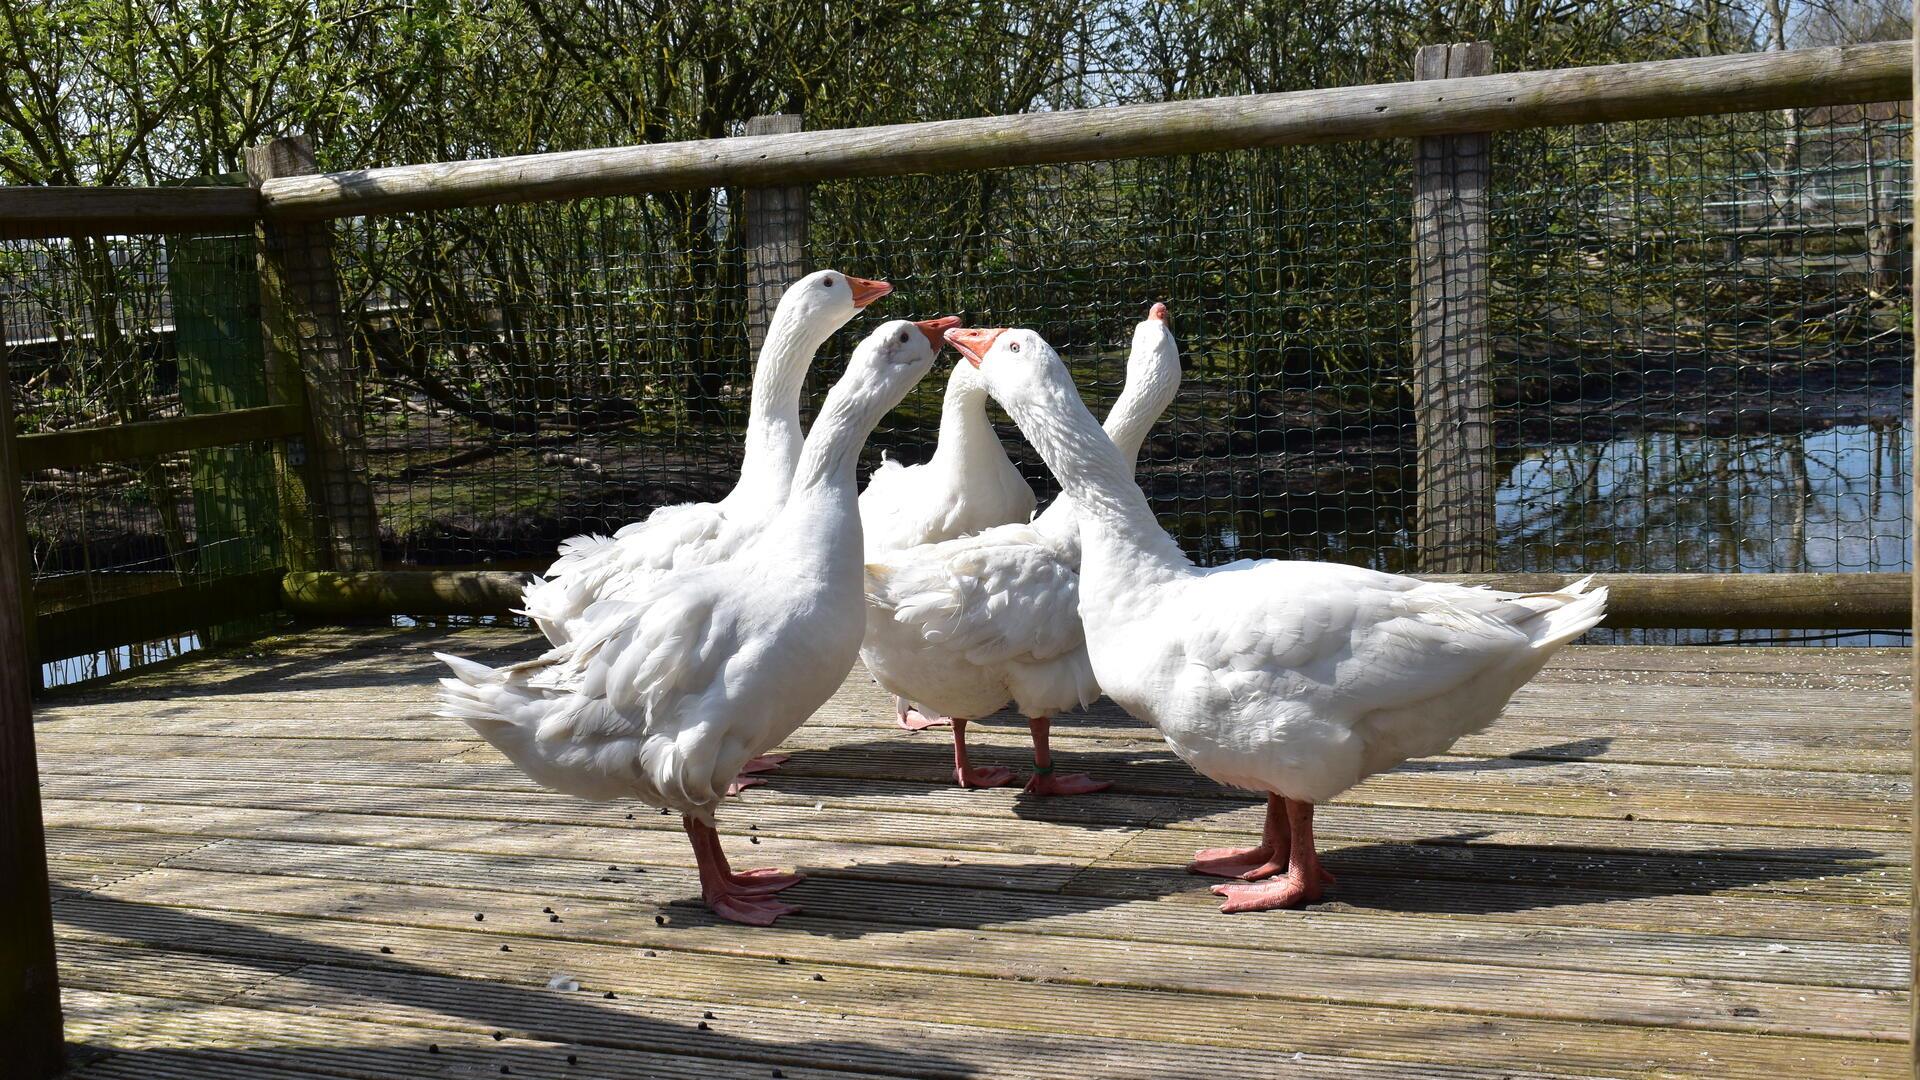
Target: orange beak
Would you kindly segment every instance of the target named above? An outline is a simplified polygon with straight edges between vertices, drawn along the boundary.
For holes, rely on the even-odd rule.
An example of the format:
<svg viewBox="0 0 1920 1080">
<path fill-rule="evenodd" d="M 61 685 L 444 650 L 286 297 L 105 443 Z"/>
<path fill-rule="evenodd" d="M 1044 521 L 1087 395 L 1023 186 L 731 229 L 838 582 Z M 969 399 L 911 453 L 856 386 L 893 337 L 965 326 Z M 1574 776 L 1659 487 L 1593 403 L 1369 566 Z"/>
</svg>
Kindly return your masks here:
<svg viewBox="0 0 1920 1080">
<path fill-rule="evenodd" d="M 943 345 L 945 331 L 960 327 L 962 320 L 957 316 L 949 316 L 929 320 L 919 321 L 914 324 L 927 339 L 937 353 Z"/>
<path fill-rule="evenodd" d="M 887 281 L 865 279 L 847 275 L 847 279 L 852 289 L 854 306 L 858 309 L 862 309 L 871 303 L 888 295 L 892 290 L 892 286 Z"/>
<path fill-rule="evenodd" d="M 1164 322 L 1168 322 L 1168 310 L 1165 304 L 1160 302 L 1155 302 L 1152 306 L 1149 313 L 1149 317 L 1154 320 Z"/>
<path fill-rule="evenodd" d="M 945 332 L 945 340 L 951 344 L 977 368 L 981 365 L 984 357 L 1000 334 L 1005 333 L 1005 328 L 969 328 L 967 329 L 951 329 Z"/>
</svg>

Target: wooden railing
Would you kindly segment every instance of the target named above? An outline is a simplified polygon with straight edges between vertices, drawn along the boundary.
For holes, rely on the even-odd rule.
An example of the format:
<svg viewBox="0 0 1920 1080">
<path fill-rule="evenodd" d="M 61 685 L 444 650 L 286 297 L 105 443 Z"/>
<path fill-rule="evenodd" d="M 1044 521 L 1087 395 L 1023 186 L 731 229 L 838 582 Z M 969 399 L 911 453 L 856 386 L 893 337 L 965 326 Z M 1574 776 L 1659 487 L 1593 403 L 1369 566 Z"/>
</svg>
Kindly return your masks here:
<svg viewBox="0 0 1920 1080">
<path fill-rule="evenodd" d="M 517 577 L 380 571 L 375 514 L 363 467 L 358 410 L 341 393 L 349 363 L 327 218 L 721 185 L 745 187 L 753 314 L 764 320 L 773 293 L 794 273 L 804 231 L 804 182 L 1365 139 L 1413 138 L 1416 157 L 1412 339 L 1421 501 L 1419 540 L 1423 571 L 1495 580 L 1492 559 L 1493 458 L 1486 279 L 1487 133 L 1523 128 L 1884 101 L 1909 96 L 1912 62 L 1905 42 L 1495 75 L 1482 45 L 1433 46 L 1420 52 L 1415 82 L 842 130 L 801 132 L 796 118 L 762 118 L 737 138 L 320 173 L 305 139 L 280 139 L 249 153 L 250 188 L 0 189 L 0 237 L 190 230 L 256 231 L 260 255 L 262 323 L 272 403 L 233 411 L 94 430 L 24 436 L 18 441 L 19 468 L 63 466 L 264 439 L 279 448 L 286 608 L 315 617 L 505 611 Z M 1733 575 L 1702 605 L 1695 575 L 1630 575 L 1618 579 L 1612 625 L 1905 628 L 1912 620 L 1886 597 L 1906 587 L 1907 575 Z"/>
</svg>

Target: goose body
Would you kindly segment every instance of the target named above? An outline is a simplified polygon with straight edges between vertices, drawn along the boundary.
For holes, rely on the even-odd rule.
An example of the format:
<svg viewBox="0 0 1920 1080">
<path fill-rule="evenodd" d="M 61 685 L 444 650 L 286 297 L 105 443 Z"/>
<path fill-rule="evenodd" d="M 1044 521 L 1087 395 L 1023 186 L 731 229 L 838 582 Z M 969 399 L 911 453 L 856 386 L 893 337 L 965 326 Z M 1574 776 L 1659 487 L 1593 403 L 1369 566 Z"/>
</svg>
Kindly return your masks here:
<svg viewBox="0 0 1920 1080">
<path fill-rule="evenodd" d="M 552 644 L 563 644 L 585 628 L 584 613 L 602 598 L 644 596 L 655 578 L 670 571 L 706 565 L 729 557 L 760 532 L 782 508 L 791 485 L 802 442 L 798 405 L 800 390 L 812 358 L 824 342 L 862 308 L 890 292 L 890 285 L 826 270 L 804 276 L 782 294 L 755 369 L 741 473 L 735 487 L 719 502 L 666 506 L 608 536 L 578 536 L 561 543 L 557 560 L 524 590 L 522 608 Z"/>
<path fill-rule="evenodd" d="M 1063 495 L 1035 521 L 1003 525 L 964 537 L 876 556 L 870 553 L 867 569 L 869 612 L 862 662 L 886 690 L 953 722 L 956 781 L 962 786 L 996 786 L 1012 779 L 1006 768 L 974 769 L 967 760 L 965 723 L 994 713 L 1011 701 L 1028 719 L 1035 746 L 1036 774 L 1028 789 L 1039 794 L 1074 794 L 1106 787 L 1081 775 L 1055 776 L 1048 744 L 1049 720 L 1054 714 L 1090 703 L 1101 695 L 1086 649 L 1079 616 L 1080 543 L 1073 500 Z M 1107 423 L 1131 463 L 1152 425 L 1178 391 L 1180 358 L 1162 305 L 1156 304 L 1149 318 L 1136 326 L 1124 389 Z M 913 723 L 903 703 L 902 723 Z"/>
<path fill-rule="evenodd" d="M 1607 591 L 1583 580 L 1555 593 L 1521 595 L 1419 580 L 1336 564 L 1261 560 L 1204 568 L 1193 565 L 1157 523 L 1131 476 L 1130 462 L 1088 414 L 1057 355 L 1031 330 L 977 331 L 961 347 L 1077 504 L 1082 546 L 1079 610 L 1094 678 L 1115 703 L 1159 729 L 1174 752 L 1198 771 L 1222 783 L 1266 793 L 1269 817 L 1261 846 L 1201 852 L 1191 869 L 1241 880 L 1218 888 L 1228 912 L 1295 905 L 1318 898 L 1329 879 L 1319 865 L 1311 833 L 1312 807 L 1409 758 L 1434 754 L 1493 723 L 1512 695 L 1558 650 L 1604 618 Z"/>
<path fill-rule="evenodd" d="M 798 877 L 765 873 L 736 874 L 728 868 L 713 827 L 714 812 L 742 765 L 782 742 L 838 689 L 856 657 L 865 623 L 855 465 L 860 447 L 878 419 L 927 371 L 936 350 L 911 322 L 890 322 L 863 342 L 809 434 L 784 508 L 729 558 L 710 565 L 666 571 L 643 592 L 591 605 L 568 641 L 532 661 L 497 669 L 443 654 L 455 677 L 441 680 L 441 715 L 462 719 L 539 783 L 589 799 L 631 798 L 681 812 L 700 867 L 703 895 L 717 914 L 762 925 L 793 909 L 768 897 Z"/>
<path fill-rule="evenodd" d="M 1036 501 L 1031 487 L 1010 460 L 986 416 L 987 392 L 970 363 L 957 362 L 951 371 L 943 402 L 940 429 L 934 454 L 926 463 L 911 465 L 886 460 L 872 474 L 859 502 L 867 557 L 972 534 L 997 525 L 1030 520 Z"/>
</svg>

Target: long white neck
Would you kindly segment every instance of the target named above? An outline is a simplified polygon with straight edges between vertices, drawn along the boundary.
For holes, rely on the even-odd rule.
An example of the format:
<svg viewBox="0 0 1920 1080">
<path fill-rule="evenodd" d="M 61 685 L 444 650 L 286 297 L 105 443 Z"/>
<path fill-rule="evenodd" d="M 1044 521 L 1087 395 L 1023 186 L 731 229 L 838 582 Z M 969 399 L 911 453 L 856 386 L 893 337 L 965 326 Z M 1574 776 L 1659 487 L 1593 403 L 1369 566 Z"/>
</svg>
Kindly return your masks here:
<svg viewBox="0 0 1920 1080">
<path fill-rule="evenodd" d="M 937 445 L 930 463 L 938 471 L 957 470 L 968 471 L 997 456 L 1002 458 L 1006 456 L 987 414 L 988 391 L 964 360 L 954 365 L 944 396 Z"/>
<path fill-rule="evenodd" d="M 892 404 L 870 386 L 849 386 L 845 378 L 829 392 L 805 440 L 794 475 L 791 492 L 768 534 L 779 534 L 791 547 L 791 560 L 796 567 L 817 567 L 822 574 L 838 573 L 857 578 L 862 564 L 863 535 L 858 508 L 857 465 L 860 451 L 878 421 Z"/>
<path fill-rule="evenodd" d="M 1168 358 L 1166 363 L 1150 363 L 1142 367 L 1131 365 L 1127 381 L 1107 416 L 1102 429 L 1122 456 L 1130 486 L 1140 451 L 1152 427 L 1177 395 L 1180 377 L 1177 358 Z M 1055 537 L 1069 535 L 1073 529 L 1074 503 L 1065 490 L 1036 520 L 1036 527 Z"/>
<path fill-rule="evenodd" d="M 1125 452 L 1093 419 L 1069 381 L 1061 385 L 1041 385 L 1037 396 L 1003 402 L 1063 488 L 1061 501 L 1072 500 L 1072 507 L 1065 513 L 1077 519 L 1083 552 L 1082 578 L 1121 572 L 1141 585 L 1191 572 L 1192 565 L 1174 540 L 1159 525 L 1133 474 L 1133 459 L 1143 435 L 1130 439 L 1133 453 Z"/>
<path fill-rule="evenodd" d="M 802 430 L 799 413 L 799 394 L 812 358 L 832 332 L 832 328 L 821 329 L 824 320 L 808 319 L 792 310 L 777 310 L 755 368 L 740 478 L 727 501 L 747 501 L 766 507 L 780 507 L 789 493 L 802 445 Z"/>
</svg>

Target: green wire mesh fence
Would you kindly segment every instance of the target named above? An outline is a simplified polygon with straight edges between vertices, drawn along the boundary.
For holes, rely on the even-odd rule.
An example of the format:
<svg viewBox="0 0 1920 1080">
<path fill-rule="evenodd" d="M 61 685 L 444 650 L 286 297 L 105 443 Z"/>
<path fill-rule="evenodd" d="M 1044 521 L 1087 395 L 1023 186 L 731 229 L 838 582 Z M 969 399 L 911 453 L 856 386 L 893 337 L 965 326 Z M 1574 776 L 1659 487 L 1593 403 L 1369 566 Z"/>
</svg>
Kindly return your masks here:
<svg viewBox="0 0 1920 1080">
<path fill-rule="evenodd" d="M 820 184 L 786 210 L 804 209 L 804 234 L 770 265 L 740 209 L 752 193 L 724 190 L 414 213 L 336 223 L 335 249 L 384 566 L 541 568 L 565 536 L 615 529 L 667 503 L 724 495 L 736 470 L 753 363 L 746 318 L 763 285 L 824 265 L 892 281 L 897 290 L 824 348 L 807 383 L 816 401 L 859 335 L 881 318 L 961 314 L 971 323 L 1035 326 L 1059 346 L 1096 411 L 1117 395 L 1130 328 L 1153 300 L 1168 302 L 1186 356 L 1182 394 L 1143 452 L 1139 477 L 1165 522 L 1202 563 L 1249 557 L 1331 558 L 1405 572 L 1418 566 L 1418 430 L 1413 408 L 1413 143 L 1386 141 Z M 1485 281 L 1492 369 L 1495 570 L 1867 571 L 1908 569 L 1911 163 L 1905 106 L 1890 104 L 1502 133 L 1491 140 Z M 9 365 L 23 432 L 185 410 L 200 360 L 182 366 L 181 295 L 254 288 L 250 261 L 211 257 L 213 240 L 172 237 L 6 244 L 0 287 Z M 260 447 L 28 481 L 28 506 L 42 603 L 69 587 L 96 598 L 110 577 L 222 575 L 275 564 L 273 529 L 209 530 L 200 456 L 230 452 L 234 476 L 273 467 Z M 933 376 L 874 434 L 867 458 L 929 454 L 945 378 Z M 241 329 L 216 333 L 194 354 L 259 366 Z M 1009 425 L 1003 440 L 1044 494 L 1053 484 Z M 255 499 L 263 482 L 239 479 L 232 500 Z"/>
<path fill-rule="evenodd" d="M 26 436 L 120 425 L 266 404 L 252 236 L 143 236 L 0 242 L 0 327 L 17 433 Z M 22 476 L 22 495 L 29 535 L 34 607 L 44 622 L 55 616 L 65 638 L 112 639 L 116 605 L 154 601 L 171 588 L 270 570 L 280 564 L 273 457 L 264 443 L 165 454 L 79 467 L 39 469 Z M 46 673 L 51 681 L 71 681 L 172 654 L 187 644 L 182 638 L 85 653 Z"/>
</svg>

